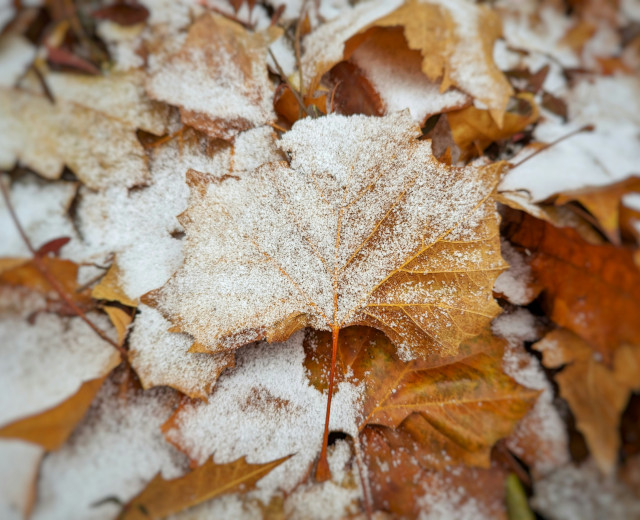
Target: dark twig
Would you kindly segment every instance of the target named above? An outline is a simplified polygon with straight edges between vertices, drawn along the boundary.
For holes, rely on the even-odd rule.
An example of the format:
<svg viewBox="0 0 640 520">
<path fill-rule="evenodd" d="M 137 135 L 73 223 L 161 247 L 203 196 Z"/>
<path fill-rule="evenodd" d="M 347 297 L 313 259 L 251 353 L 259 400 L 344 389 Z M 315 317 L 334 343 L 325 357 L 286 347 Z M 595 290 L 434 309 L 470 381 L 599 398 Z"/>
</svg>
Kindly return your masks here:
<svg viewBox="0 0 640 520">
<path fill-rule="evenodd" d="M 65 291 L 59 281 L 51 274 L 42 260 L 38 255 L 30 240 L 26 234 L 18 218 L 14 208 L 11 202 L 10 197 L 4 182 L 0 178 L 0 189 L 12 219 L 20 236 L 32 255 L 35 267 L 70 309 L 90 327 L 102 339 L 112 345 L 121 355 L 122 359 L 127 359 L 128 355 L 127 351 L 121 346 L 107 336 L 105 332 L 92 322 Z"/>
</svg>

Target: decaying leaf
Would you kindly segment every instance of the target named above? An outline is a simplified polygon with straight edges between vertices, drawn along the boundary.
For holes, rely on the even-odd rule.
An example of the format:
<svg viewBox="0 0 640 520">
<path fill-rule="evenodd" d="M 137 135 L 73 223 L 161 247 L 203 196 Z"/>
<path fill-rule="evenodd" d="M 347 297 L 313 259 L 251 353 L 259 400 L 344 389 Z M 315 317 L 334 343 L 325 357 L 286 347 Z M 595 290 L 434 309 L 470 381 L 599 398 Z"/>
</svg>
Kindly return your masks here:
<svg viewBox="0 0 640 520">
<path fill-rule="evenodd" d="M 325 331 L 356 324 L 371 325 L 387 333 L 405 357 L 455 353 L 459 342 L 478 333 L 500 311 L 491 294 L 492 282 L 506 266 L 499 254 L 497 218 L 491 196 L 502 167 L 501 163 L 485 167 L 448 168 L 434 160 L 428 142 L 415 139 L 420 133 L 406 112 L 381 118 L 331 116 L 299 122 L 278 143 L 291 157 L 291 162 L 268 163 L 240 178 L 228 178 L 218 183 L 195 171 L 189 174 L 192 196 L 189 209 L 180 217 L 187 234 L 185 264 L 164 287 L 145 296 L 182 331 L 191 334 L 199 344 L 216 353 L 263 338 L 278 342 L 306 325 Z"/>
<path fill-rule="evenodd" d="M 392 344 L 384 335 L 370 328 L 356 327 L 343 330 L 339 340 L 336 368 L 336 381 L 347 381 L 362 389 L 364 396 L 358 415 L 358 424 L 360 432 L 368 425 L 381 425 L 391 428 L 402 426 L 403 433 L 398 435 L 419 447 L 426 456 L 418 459 L 425 468 L 437 468 L 460 463 L 488 468 L 490 451 L 495 442 L 510 433 L 517 421 L 525 415 L 537 398 L 538 392 L 520 386 L 502 372 L 502 356 L 504 341 L 487 333 L 462 343 L 457 354 L 449 356 L 427 353 L 424 359 L 406 362 L 400 360 Z M 331 334 L 318 333 L 305 341 L 306 364 L 313 385 L 322 390 L 326 389 L 331 356 Z"/>
<path fill-rule="evenodd" d="M 65 442 L 76 426 L 84 416 L 105 379 L 107 375 L 83 383 L 74 395 L 55 407 L 37 414 L 14 422 L 0 428 L 0 438 L 19 439 L 37 444 L 41 446 L 48 451 L 56 450 Z"/>
<path fill-rule="evenodd" d="M 122 346 L 127 336 L 129 328 L 133 319 L 132 313 L 126 311 L 119 307 L 110 305 L 106 305 L 102 308 L 108 316 L 116 330 L 117 336 L 117 341 L 118 345 Z"/>
<path fill-rule="evenodd" d="M 614 244 L 619 245 L 621 241 L 620 232 L 620 215 L 622 204 L 622 198 L 627 194 L 640 192 L 640 177 L 634 176 L 604 187 L 589 187 L 579 190 L 571 191 L 559 194 L 551 198 L 550 202 L 556 205 L 565 205 L 571 202 L 577 202 L 581 205 L 596 219 L 596 223 L 605 236 Z"/>
<path fill-rule="evenodd" d="M 99 283 L 92 289 L 91 294 L 92 298 L 118 302 L 129 307 L 137 307 L 137 301 L 133 300 L 126 295 L 121 286 L 120 277 L 120 269 L 115 261 L 114 262 Z"/>
<path fill-rule="evenodd" d="M 572 331 L 591 344 L 596 351 L 600 353 L 606 366 L 612 363 L 615 350 L 622 344 L 640 344 L 640 322 L 637 318 L 640 314 L 640 271 L 634 262 L 632 251 L 610 245 L 593 245 L 586 242 L 575 230 L 568 228 L 557 228 L 550 224 L 523 213 L 511 213 L 506 234 L 512 244 L 529 252 L 529 262 L 536 281 L 543 286 L 542 301 L 551 319 L 559 325 Z"/>
<path fill-rule="evenodd" d="M 549 368 L 565 368 L 554 377 L 559 386 L 562 397 L 567 400 L 577 421 L 577 427 L 584 435 L 595 462 L 602 471 L 608 474 L 612 473 L 617 463 L 620 440 L 618 430 L 621 414 L 628 401 L 630 392 L 640 388 L 640 347 L 622 346 L 615 351 L 612 370 L 597 360 L 594 350 L 586 341 L 567 329 L 558 329 L 551 332 L 542 340 L 534 345 L 535 349 L 543 353 L 543 364 Z"/>
<path fill-rule="evenodd" d="M 499 126 L 513 89 L 494 63 L 492 55 L 494 42 L 501 34 L 499 17 L 488 8 L 459 0 L 449 2 L 434 0 L 410 0 L 394 10 L 395 3 L 362 4 L 348 14 L 315 30 L 305 41 L 305 51 L 302 61 L 302 68 L 306 87 L 313 91 L 323 75 L 338 62 L 348 59 L 365 37 L 369 28 L 402 26 L 409 49 L 420 51 L 422 55 L 422 71 L 429 80 L 441 82 L 441 91 L 445 91 L 452 85 L 472 96 L 488 107 Z"/>
<path fill-rule="evenodd" d="M 238 24 L 222 16 L 208 13 L 199 18 L 190 28 L 186 40 L 178 51 L 152 65 L 147 89 L 151 97 L 180 107 L 181 121 L 215 138 L 230 139 L 243 130 L 263 125 L 275 120 L 272 104 L 274 88 L 269 79 L 266 64 L 267 47 L 280 34 L 280 30 L 274 27 L 265 32 L 250 32 Z"/>
<path fill-rule="evenodd" d="M 127 520 L 155 518 L 162 518 L 222 494 L 238 492 L 245 492 L 253 488 L 259 480 L 290 457 L 281 458 L 265 464 L 248 464 L 244 458 L 225 464 L 215 464 L 213 457 L 205 463 L 184 476 L 170 480 L 164 479 L 161 475 L 157 475 L 139 495 L 132 499 L 118 518 L 122 520 Z"/>
</svg>

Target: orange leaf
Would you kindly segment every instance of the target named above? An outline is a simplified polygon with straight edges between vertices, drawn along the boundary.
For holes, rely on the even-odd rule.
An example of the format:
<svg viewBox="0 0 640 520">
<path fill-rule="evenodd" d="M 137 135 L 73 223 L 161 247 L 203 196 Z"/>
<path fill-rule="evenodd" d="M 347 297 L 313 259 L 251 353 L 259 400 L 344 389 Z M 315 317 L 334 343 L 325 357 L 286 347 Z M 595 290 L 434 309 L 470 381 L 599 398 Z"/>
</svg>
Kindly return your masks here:
<svg viewBox="0 0 640 520">
<path fill-rule="evenodd" d="M 185 476 L 170 480 L 166 480 L 159 474 L 151 481 L 143 491 L 129 502 L 118 518 L 122 520 L 147 520 L 151 518 L 163 518 L 223 494 L 245 492 L 254 488 L 256 483 L 283 462 L 290 457 L 286 457 L 264 464 L 248 464 L 244 457 L 231 463 L 221 464 L 216 464 L 212 458 Z"/>
<path fill-rule="evenodd" d="M 99 299 L 118 302 L 130 307 L 137 307 L 137 302 L 129 298 L 122 289 L 120 282 L 120 270 L 115 260 L 109 269 L 98 285 L 93 288 L 91 295 L 94 299 Z"/>
</svg>

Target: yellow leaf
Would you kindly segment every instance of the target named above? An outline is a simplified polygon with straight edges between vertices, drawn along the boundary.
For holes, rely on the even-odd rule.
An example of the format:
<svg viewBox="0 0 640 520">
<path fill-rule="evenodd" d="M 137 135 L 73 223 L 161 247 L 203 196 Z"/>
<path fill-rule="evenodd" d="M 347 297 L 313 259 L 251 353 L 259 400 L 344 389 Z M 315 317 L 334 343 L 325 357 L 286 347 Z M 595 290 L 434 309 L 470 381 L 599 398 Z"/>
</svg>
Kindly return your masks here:
<svg viewBox="0 0 640 520">
<path fill-rule="evenodd" d="M 115 328 L 118 336 L 118 344 L 123 345 L 128 332 L 128 328 L 131 323 L 133 318 L 130 314 L 119 308 L 114 306 L 107 306 L 104 307 L 104 311 L 106 312 Z"/>
<path fill-rule="evenodd" d="M 118 518 L 122 520 L 143 520 L 163 518 L 223 494 L 239 492 L 243 493 L 253 489 L 258 481 L 283 462 L 290 457 L 286 457 L 264 464 L 249 464 L 244 457 L 233 462 L 224 464 L 216 464 L 212 458 L 194 470 L 182 477 L 166 481 L 159 473 L 141 493 L 129 502 Z"/>
<path fill-rule="evenodd" d="M 120 270 L 116 262 L 114 262 L 109 269 L 98 285 L 93 288 L 91 295 L 94 299 L 100 299 L 110 301 L 116 301 L 130 307 L 137 307 L 137 302 L 129 298 L 122 289 L 120 283 Z"/>
</svg>

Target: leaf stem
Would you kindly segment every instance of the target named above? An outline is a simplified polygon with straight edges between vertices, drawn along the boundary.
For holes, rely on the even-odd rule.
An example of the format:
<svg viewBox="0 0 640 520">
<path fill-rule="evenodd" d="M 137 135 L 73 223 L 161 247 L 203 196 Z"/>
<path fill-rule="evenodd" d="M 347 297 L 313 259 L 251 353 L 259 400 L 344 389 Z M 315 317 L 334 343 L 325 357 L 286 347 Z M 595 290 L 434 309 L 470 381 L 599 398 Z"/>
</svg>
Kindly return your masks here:
<svg viewBox="0 0 640 520">
<path fill-rule="evenodd" d="M 327 453 L 330 413 L 335 375 L 338 341 L 340 327 L 336 326 L 332 326 L 332 355 L 329 379 L 329 384 L 323 440 L 321 453 L 316 472 L 316 481 L 323 482 L 331 478 L 331 474 L 327 458 Z"/>
<path fill-rule="evenodd" d="M 12 204 L 6 186 L 0 178 L 0 190 L 11 217 L 21 238 L 31 253 L 34 264 L 36 268 L 54 290 L 71 310 L 80 318 L 102 339 L 112 345 L 120 354 L 123 360 L 127 359 L 128 355 L 127 351 L 121 346 L 107 336 L 105 332 L 92 322 L 65 291 L 59 281 L 51 274 L 32 244 L 25 232 L 19 220 Z"/>
</svg>

